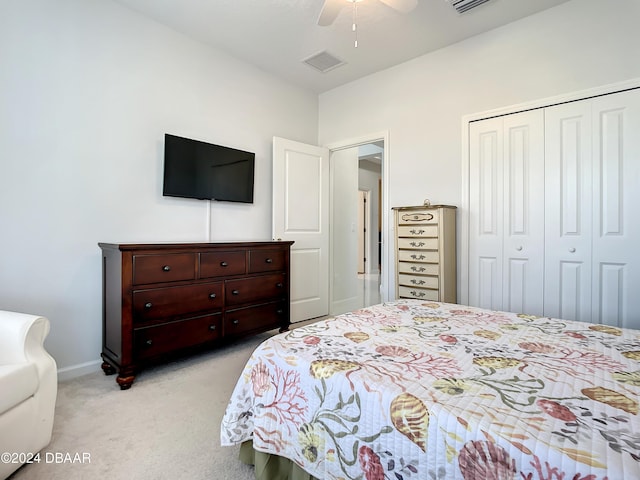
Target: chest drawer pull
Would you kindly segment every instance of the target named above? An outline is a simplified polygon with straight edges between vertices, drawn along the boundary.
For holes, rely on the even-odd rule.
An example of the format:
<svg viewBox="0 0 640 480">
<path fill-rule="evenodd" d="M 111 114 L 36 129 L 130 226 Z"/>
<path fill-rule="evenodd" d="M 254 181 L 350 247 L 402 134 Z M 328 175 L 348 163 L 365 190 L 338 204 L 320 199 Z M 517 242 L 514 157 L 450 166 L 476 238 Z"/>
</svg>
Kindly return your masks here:
<svg viewBox="0 0 640 480">
<path fill-rule="evenodd" d="M 227 265 L 229 264 L 225 261 L 221 261 L 223 262 L 220 262 L 220 266 L 225 267 L 229 266 Z"/>
<path fill-rule="evenodd" d="M 151 346 L 153 344 L 153 340 L 151 339 L 147 339 L 149 340 L 146 340 L 145 344 L 148 346 Z"/>
<path fill-rule="evenodd" d="M 427 294 L 424 292 L 420 292 L 413 291 L 409 292 L 415 297 L 423 297 Z"/>
<path fill-rule="evenodd" d="M 209 325 L 208 329 L 211 331 L 215 331 L 216 327 L 215 325 Z"/>
<path fill-rule="evenodd" d="M 276 286 L 278 288 L 282 288 L 284 286 L 283 283 L 277 283 Z"/>
<path fill-rule="evenodd" d="M 273 261 L 273 259 L 271 258 L 266 258 L 265 261 L 266 263 L 271 264 Z"/>
<path fill-rule="evenodd" d="M 232 319 L 232 322 L 234 325 L 238 325 L 239 324 L 239 320 L 238 319 L 234 319 L 233 321 Z"/>
<path fill-rule="evenodd" d="M 424 272 L 426 270 L 425 267 L 421 267 L 411 266 L 411 270 L 415 272 Z"/>
<path fill-rule="evenodd" d="M 411 279 L 411 283 L 415 285 L 424 285 L 426 282 L 423 280 L 421 280 Z"/>
<path fill-rule="evenodd" d="M 145 303 L 144 307 L 147 309 L 150 309 L 152 307 L 152 303 L 150 302 L 146 302 L 148 303 Z"/>
<path fill-rule="evenodd" d="M 168 265 L 164 265 L 162 268 L 163 271 L 167 272 L 171 271 L 171 267 Z"/>
<path fill-rule="evenodd" d="M 216 294 L 214 293 L 210 293 L 209 296 L 210 299 L 214 299 L 216 298 Z"/>
<path fill-rule="evenodd" d="M 283 309 L 279 309 L 275 312 L 279 315 L 281 315 L 285 312 L 284 311 Z"/>
<path fill-rule="evenodd" d="M 232 295 L 238 295 L 240 294 L 239 290 L 232 290 Z"/>
<path fill-rule="evenodd" d="M 424 255 L 418 255 L 412 254 L 411 257 L 412 259 L 417 260 L 422 260 L 426 258 Z"/>
<path fill-rule="evenodd" d="M 414 247 L 421 247 L 425 245 L 425 242 L 410 242 L 410 245 Z"/>
</svg>

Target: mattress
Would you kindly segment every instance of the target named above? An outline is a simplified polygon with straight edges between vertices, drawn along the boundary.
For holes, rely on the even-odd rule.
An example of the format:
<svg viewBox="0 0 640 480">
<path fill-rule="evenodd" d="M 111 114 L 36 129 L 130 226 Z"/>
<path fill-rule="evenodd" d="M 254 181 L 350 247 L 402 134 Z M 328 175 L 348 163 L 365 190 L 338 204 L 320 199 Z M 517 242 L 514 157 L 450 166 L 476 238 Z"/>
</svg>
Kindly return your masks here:
<svg viewBox="0 0 640 480">
<path fill-rule="evenodd" d="M 235 445 L 251 440 L 255 450 L 288 458 L 317 479 L 334 479 L 595 480 L 640 479 L 640 427 L 638 395 L 640 391 L 640 332 L 608 326 L 508 313 L 450 304 L 412 300 L 399 300 L 369 307 L 279 334 L 265 341 L 253 353 L 235 387 L 221 425 L 221 445 Z"/>
</svg>

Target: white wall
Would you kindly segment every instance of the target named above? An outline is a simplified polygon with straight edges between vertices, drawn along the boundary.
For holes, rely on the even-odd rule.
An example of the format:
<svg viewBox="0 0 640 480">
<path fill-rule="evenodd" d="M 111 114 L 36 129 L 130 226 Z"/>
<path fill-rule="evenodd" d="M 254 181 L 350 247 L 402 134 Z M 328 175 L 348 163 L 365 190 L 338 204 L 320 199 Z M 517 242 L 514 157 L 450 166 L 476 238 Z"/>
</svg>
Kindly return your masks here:
<svg viewBox="0 0 640 480">
<path fill-rule="evenodd" d="M 358 185 L 360 190 L 368 190 L 370 193 L 368 202 L 369 206 L 368 230 L 367 234 L 368 236 L 369 250 L 367 253 L 367 261 L 365 267 L 367 273 L 376 274 L 380 273 L 378 265 L 378 238 L 379 232 L 378 228 L 379 194 L 379 189 L 380 171 L 376 172 L 362 168 L 358 170 Z"/>
<path fill-rule="evenodd" d="M 331 258 L 330 315 L 336 315 L 350 311 L 360 307 L 358 296 L 358 284 L 357 280 L 358 260 L 358 146 L 331 152 L 330 158 L 331 184 L 331 215 L 330 240 Z"/>
<path fill-rule="evenodd" d="M 308 143 L 317 142 L 317 96 L 294 87 L 241 62 L 187 38 L 107 0 L 19 0 L 0 4 L 0 308 L 41 314 L 50 318 L 53 327 L 46 345 L 64 371 L 86 363 L 95 368 L 101 348 L 101 257 L 97 242 L 126 242 L 248 240 L 271 239 L 271 146 L 273 134 Z M 255 204 L 212 204 L 210 219 L 206 201 L 162 197 L 163 135 L 167 132 L 256 152 Z"/>
<path fill-rule="evenodd" d="M 461 160 L 461 119 L 464 115 L 640 77 L 640 63 L 636 59 L 640 43 L 640 2 L 636 0 L 573 0 L 549 10 L 333 90 L 320 95 L 319 142 L 329 144 L 379 131 L 389 130 L 388 154 L 389 158 L 389 206 L 418 205 L 427 197 L 434 203 L 461 205 L 462 191 Z M 393 260 L 393 236 L 389 234 L 385 248 Z M 389 291 L 393 292 L 393 283 L 389 282 Z"/>
</svg>

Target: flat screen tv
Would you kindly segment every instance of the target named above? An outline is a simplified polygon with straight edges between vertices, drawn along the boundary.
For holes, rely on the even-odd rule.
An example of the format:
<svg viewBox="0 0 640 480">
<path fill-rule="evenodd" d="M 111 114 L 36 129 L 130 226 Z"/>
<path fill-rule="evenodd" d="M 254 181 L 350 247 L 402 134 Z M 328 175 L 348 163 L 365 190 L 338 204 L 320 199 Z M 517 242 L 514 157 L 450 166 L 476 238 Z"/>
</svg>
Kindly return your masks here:
<svg viewBox="0 0 640 480">
<path fill-rule="evenodd" d="M 253 153 L 168 134 L 165 134 L 163 195 L 190 198 L 234 202 L 253 203 L 255 154 Z"/>
</svg>

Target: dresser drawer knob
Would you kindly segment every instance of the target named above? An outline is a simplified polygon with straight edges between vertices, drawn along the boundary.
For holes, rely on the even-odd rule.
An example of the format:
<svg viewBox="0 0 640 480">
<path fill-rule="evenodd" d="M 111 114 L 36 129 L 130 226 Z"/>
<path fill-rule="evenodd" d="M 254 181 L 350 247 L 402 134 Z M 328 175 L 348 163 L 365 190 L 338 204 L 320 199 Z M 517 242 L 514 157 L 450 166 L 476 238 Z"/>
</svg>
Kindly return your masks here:
<svg viewBox="0 0 640 480">
<path fill-rule="evenodd" d="M 152 307 L 152 303 L 150 302 L 146 302 L 148 303 L 145 303 L 144 307 L 147 309 L 150 309 Z"/>
<path fill-rule="evenodd" d="M 214 325 L 209 325 L 208 329 L 211 331 L 215 331 L 216 330 L 216 326 Z"/>
<path fill-rule="evenodd" d="M 214 299 L 216 298 L 216 294 L 214 293 L 210 293 L 209 296 L 210 299 Z"/>
<path fill-rule="evenodd" d="M 267 258 L 265 261 L 266 263 L 270 264 L 274 261 L 270 258 Z"/>
<path fill-rule="evenodd" d="M 238 295 L 240 294 L 239 290 L 232 290 L 232 295 Z"/>
<path fill-rule="evenodd" d="M 232 319 L 232 323 L 233 325 L 237 325 L 239 324 L 239 320 L 238 319 L 234 319 L 233 321 Z"/>
<path fill-rule="evenodd" d="M 149 340 L 146 340 L 145 344 L 148 346 L 151 346 L 153 344 L 153 340 L 151 339 L 147 339 Z"/>
<path fill-rule="evenodd" d="M 223 262 L 220 262 L 220 266 L 225 267 L 229 266 L 227 265 L 229 264 L 225 261 L 221 261 Z"/>
<path fill-rule="evenodd" d="M 285 312 L 284 311 L 283 309 L 279 309 L 275 312 L 279 315 L 281 315 Z"/>
<path fill-rule="evenodd" d="M 163 271 L 168 272 L 172 269 L 171 268 L 169 265 L 164 265 L 162 268 Z"/>
<path fill-rule="evenodd" d="M 278 288 L 283 288 L 284 284 L 283 286 L 283 283 L 277 283 L 276 286 Z"/>
</svg>

